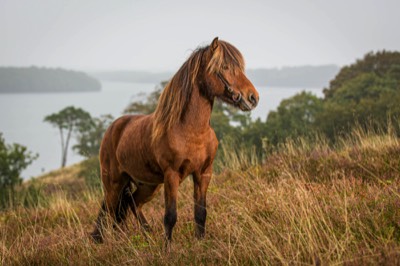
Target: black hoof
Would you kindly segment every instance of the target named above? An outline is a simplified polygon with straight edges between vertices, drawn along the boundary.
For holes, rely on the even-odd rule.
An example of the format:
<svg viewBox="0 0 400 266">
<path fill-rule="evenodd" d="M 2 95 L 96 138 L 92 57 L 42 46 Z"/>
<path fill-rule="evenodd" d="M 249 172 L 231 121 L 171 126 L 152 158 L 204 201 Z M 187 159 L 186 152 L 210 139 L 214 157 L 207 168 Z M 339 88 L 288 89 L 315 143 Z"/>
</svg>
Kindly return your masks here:
<svg viewBox="0 0 400 266">
<path fill-rule="evenodd" d="M 92 240 L 97 244 L 99 244 L 103 243 L 103 239 L 102 235 L 98 232 L 92 232 L 90 235 Z"/>
<path fill-rule="evenodd" d="M 195 237 L 200 240 L 205 238 L 205 228 L 200 226 L 198 226 L 195 230 Z"/>
<path fill-rule="evenodd" d="M 142 230 L 146 232 L 147 233 L 152 233 L 153 230 L 152 229 L 150 226 L 151 225 L 146 224 L 142 224 L 144 225 L 141 225 Z"/>
</svg>

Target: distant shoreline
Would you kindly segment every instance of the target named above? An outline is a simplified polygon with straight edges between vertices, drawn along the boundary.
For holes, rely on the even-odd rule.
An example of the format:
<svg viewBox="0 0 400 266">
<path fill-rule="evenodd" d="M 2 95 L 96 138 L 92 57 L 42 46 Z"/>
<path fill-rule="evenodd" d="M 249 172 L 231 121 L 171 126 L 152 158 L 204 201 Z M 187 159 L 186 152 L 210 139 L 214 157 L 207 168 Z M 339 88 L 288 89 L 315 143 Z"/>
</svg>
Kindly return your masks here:
<svg viewBox="0 0 400 266">
<path fill-rule="evenodd" d="M 175 73 L 166 71 L 162 72 L 138 71 L 109 71 L 89 72 L 89 74 L 79 71 L 75 71 L 58 68 L 41 68 L 33 66 L 34 67 L 0 67 L 0 94 L 29 94 L 52 93 L 68 93 L 91 92 L 97 92 L 101 91 L 101 81 L 119 82 L 128 83 L 151 83 L 158 84 L 163 81 L 168 81 Z M 335 65 L 323 65 L 319 66 L 304 66 L 273 68 L 249 69 L 245 72 L 255 86 L 291 87 L 318 88 L 323 88 L 328 86 L 330 81 L 335 77 L 339 70 L 339 67 Z"/>
<path fill-rule="evenodd" d="M 334 78 L 339 71 L 339 67 L 335 65 L 308 66 L 304 66 L 273 68 L 249 69 L 245 72 L 254 85 L 261 86 L 290 87 L 294 86 L 315 87 L 322 88 L 328 86 L 330 81 Z M 175 73 L 171 71 L 158 72 L 142 71 L 135 71 L 97 71 L 89 72 L 90 75 L 102 81 L 124 82 L 145 83 L 158 83 L 169 80 Z"/>
<path fill-rule="evenodd" d="M 100 92 L 103 90 L 101 89 L 97 90 L 90 90 L 64 91 L 19 91 L 15 92 L 5 91 L 0 91 L 0 95 L 11 95 L 28 94 L 63 94 L 68 93 L 66 94 L 72 93 L 70 94 L 77 93 L 95 93 Z"/>
<path fill-rule="evenodd" d="M 83 72 L 77 71 L 67 70 L 59 68 L 41 68 L 33 66 L 31 67 L 0 67 L 0 93 L 14 94 L 29 93 L 56 93 L 101 91 L 101 83 L 96 79 Z"/>
</svg>

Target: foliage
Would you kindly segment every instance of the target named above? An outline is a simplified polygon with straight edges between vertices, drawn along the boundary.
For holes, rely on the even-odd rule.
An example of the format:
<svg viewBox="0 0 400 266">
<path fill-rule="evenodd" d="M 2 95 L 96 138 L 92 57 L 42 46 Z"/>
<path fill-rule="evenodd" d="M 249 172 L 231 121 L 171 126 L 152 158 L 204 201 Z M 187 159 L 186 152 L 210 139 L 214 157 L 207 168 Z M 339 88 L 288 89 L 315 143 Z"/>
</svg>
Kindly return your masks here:
<svg viewBox="0 0 400 266">
<path fill-rule="evenodd" d="M 57 113 L 50 114 L 44 118 L 44 121 L 49 123 L 53 126 L 59 129 L 61 140 L 61 146 L 62 154 L 61 167 L 65 167 L 67 160 L 67 156 L 69 144 L 72 135 L 82 132 L 82 133 L 93 127 L 93 121 L 89 113 L 80 108 L 76 108 L 72 106 L 68 106 Z"/>
<path fill-rule="evenodd" d="M 400 52 L 392 52 L 383 50 L 383 51 L 374 53 L 374 52 L 367 53 L 362 60 L 358 60 L 352 65 L 343 67 L 335 78 L 330 83 L 330 87 L 324 90 L 325 98 L 328 99 L 334 96 L 337 90 L 343 86 L 348 82 L 362 74 L 369 73 L 375 74 L 378 77 L 386 77 L 399 81 L 400 79 Z"/>
<path fill-rule="evenodd" d="M 103 135 L 106 130 L 114 119 L 111 115 L 103 115 L 98 118 L 92 118 L 90 124 L 89 122 L 84 130 L 80 130 L 77 135 L 77 144 L 73 146 L 73 149 L 77 151 L 81 155 L 87 158 L 90 158 L 94 156 L 98 156 L 101 143 Z"/>
<path fill-rule="evenodd" d="M 400 117 L 400 109 L 399 105 L 400 95 L 400 53 L 383 51 L 384 52 L 372 53 L 367 54 L 363 60 L 359 60 L 354 64 L 343 68 L 336 77 L 330 84 L 330 88 L 325 90 L 324 109 L 317 119 L 316 123 L 323 133 L 333 140 L 339 136 L 345 134 L 355 126 L 353 125 L 359 125 L 365 128 L 369 127 L 373 124 L 378 127 L 384 127 L 390 124 L 394 125 L 398 130 L 397 118 Z"/>
<path fill-rule="evenodd" d="M 322 110 L 322 100 L 308 92 L 304 92 L 304 91 L 288 99 L 283 100 L 278 107 L 276 111 L 271 111 L 268 115 L 265 127 L 266 127 L 266 136 L 272 145 L 276 145 L 283 142 L 289 138 L 293 138 L 297 136 L 309 136 L 316 130 L 315 125 L 316 117 Z"/>
<path fill-rule="evenodd" d="M 100 168 L 99 156 L 94 156 L 92 157 L 87 159 L 81 162 L 80 165 L 81 168 L 78 174 L 79 177 L 84 178 L 86 184 L 89 188 L 98 189 L 101 187 Z"/>
<path fill-rule="evenodd" d="M 241 135 L 241 131 L 249 125 L 251 121 L 249 114 L 244 113 L 240 111 L 240 110 L 221 101 L 218 100 L 214 102 L 213 110 L 211 116 L 211 125 L 215 132 L 218 140 L 220 141 L 225 138 L 239 139 Z"/>
<path fill-rule="evenodd" d="M 40 181 L 34 178 L 33 178 L 29 180 L 29 181 L 18 188 L 18 193 L 16 194 L 17 198 L 15 206 L 22 206 L 26 208 L 34 208 L 39 206 L 44 207 L 46 207 L 48 202 L 46 197 L 43 191 L 43 186 Z"/>
<path fill-rule="evenodd" d="M 0 132 L 0 209 L 6 208 L 10 206 L 15 206 L 17 199 L 17 189 L 20 185 L 22 183 L 21 172 L 29 166 L 38 156 L 28 151 L 26 147 L 18 144 L 6 144 L 4 138 Z"/>
<path fill-rule="evenodd" d="M 167 84 L 169 82 L 165 81 L 160 83 L 161 84 L 157 86 L 153 92 L 152 92 L 147 96 L 145 101 L 135 101 L 131 103 L 125 108 L 124 113 L 129 114 L 127 113 L 134 114 L 149 114 L 154 112 L 156 108 L 158 100 L 161 94 L 162 90 Z"/>
<path fill-rule="evenodd" d="M 266 130 L 263 136 L 267 137 L 271 144 L 275 146 L 289 138 L 301 136 L 308 137 L 318 134 L 323 134 L 334 144 L 338 138 L 347 134 L 356 126 L 367 128 L 373 127 L 378 128 L 387 128 L 390 124 L 399 132 L 398 118 L 400 117 L 400 78 L 400 53 L 383 51 L 376 53 L 369 53 L 364 58 L 349 66 L 344 67 L 330 84 L 329 88 L 324 90 L 325 98 L 321 100 L 310 94 L 302 93 L 282 101 L 277 110 L 269 114 L 266 123 Z"/>
</svg>

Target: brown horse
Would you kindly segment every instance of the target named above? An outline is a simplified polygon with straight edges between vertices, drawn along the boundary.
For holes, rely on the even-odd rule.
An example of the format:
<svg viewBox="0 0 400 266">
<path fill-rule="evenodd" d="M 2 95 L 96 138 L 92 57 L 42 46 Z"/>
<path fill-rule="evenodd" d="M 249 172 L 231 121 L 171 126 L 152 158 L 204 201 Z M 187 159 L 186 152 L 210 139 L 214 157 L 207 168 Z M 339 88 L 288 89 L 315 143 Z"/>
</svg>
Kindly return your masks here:
<svg viewBox="0 0 400 266">
<path fill-rule="evenodd" d="M 170 81 L 162 92 L 155 113 L 148 115 L 127 115 L 116 120 L 107 130 L 102 141 L 100 152 L 101 175 L 105 196 L 92 236 L 95 241 L 102 242 L 105 215 L 109 213 L 117 223 L 124 221 L 129 207 L 144 230 L 150 230 L 149 226 L 142 212 L 143 205 L 151 200 L 164 183 L 165 203 L 164 225 L 167 246 L 172 238 L 172 231 L 177 219 L 176 205 L 179 185 L 188 175 L 192 175 L 194 184 L 194 204 L 195 236 L 201 238 L 205 236 L 206 208 L 206 194 L 212 173 L 212 166 L 218 145 L 216 135 L 210 125 L 210 120 L 214 99 L 218 98 L 245 111 L 249 111 L 256 107 L 259 99 L 258 92 L 244 74 L 244 61 L 240 52 L 230 44 L 215 38 L 211 45 L 195 50 Z M 136 190 L 131 190 L 132 182 Z"/>
</svg>

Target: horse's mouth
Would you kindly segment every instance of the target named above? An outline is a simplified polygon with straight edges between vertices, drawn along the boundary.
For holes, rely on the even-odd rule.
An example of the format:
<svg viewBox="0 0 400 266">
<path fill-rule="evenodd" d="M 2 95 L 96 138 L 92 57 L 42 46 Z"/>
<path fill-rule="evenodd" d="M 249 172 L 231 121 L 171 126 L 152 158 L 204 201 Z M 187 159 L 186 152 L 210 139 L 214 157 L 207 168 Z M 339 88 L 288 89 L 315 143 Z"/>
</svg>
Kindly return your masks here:
<svg viewBox="0 0 400 266">
<path fill-rule="evenodd" d="M 253 110 L 256 106 L 257 105 L 254 105 L 248 102 L 243 98 L 237 103 L 237 106 L 243 111 L 249 111 Z"/>
<path fill-rule="evenodd" d="M 228 97 L 224 96 L 225 97 L 221 97 L 221 100 L 238 108 L 243 111 L 250 111 L 254 109 L 257 105 L 258 104 L 253 104 L 245 100 L 244 97 L 240 96 L 241 97 L 235 96 Z"/>
</svg>

